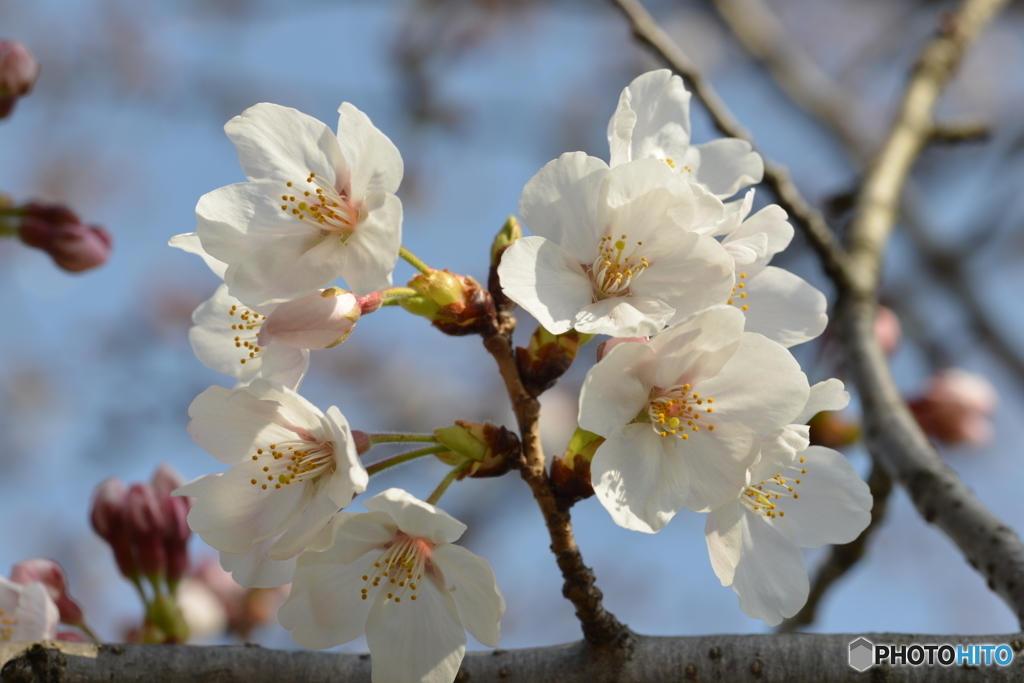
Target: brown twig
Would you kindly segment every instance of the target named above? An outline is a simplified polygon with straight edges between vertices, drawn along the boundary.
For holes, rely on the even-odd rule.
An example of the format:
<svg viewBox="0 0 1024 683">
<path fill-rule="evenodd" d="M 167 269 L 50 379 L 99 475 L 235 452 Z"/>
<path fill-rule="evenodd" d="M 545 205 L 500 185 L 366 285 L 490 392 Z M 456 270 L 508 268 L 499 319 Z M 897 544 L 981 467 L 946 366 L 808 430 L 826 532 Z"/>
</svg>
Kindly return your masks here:
<svg viewBox="0 0 1024 683">
<path fill-rule="evenodd" d="M 569 511 L 559 508 L 546 468 L 546 460 L 541 442 L 539 425 L 540 403 L 525 388 L 521 379 L 511 343 L 511 334 L 515 326 L 515 320 L 510 314 L 500 314 L 496 328 L 484 336 L 484 345 L 494 358 L 505 383 L 519 428 L 522 445 L 523 460 L 519 468 L 521 476 L 529 486 L 544 518 L 551 540 L 551 549 L 564 578 L 563 595 L 573 603 L 586 640 L 593 645 L 629 647 L 631 633 L 612 613 L 604 609 L 602 602 L 603 595 L 596 585 L 593 571 L 585 565 L 575 541 Z"/>
</svg>

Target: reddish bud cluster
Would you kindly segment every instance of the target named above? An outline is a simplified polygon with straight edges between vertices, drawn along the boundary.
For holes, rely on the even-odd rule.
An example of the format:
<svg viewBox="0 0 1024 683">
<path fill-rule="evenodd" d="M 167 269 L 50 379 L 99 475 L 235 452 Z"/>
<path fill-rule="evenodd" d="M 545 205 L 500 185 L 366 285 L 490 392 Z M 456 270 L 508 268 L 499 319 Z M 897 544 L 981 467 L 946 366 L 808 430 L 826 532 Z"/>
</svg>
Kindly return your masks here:
<svg viewBox="0 0 1024 683">
<path fill-rule="evenodd" d="M 83 224 L 76 214 L 64 205 L 31 202 L 14 210 L 14 214 L 21 218 L 17 228 L 19 237 L 26 245 L 46 251 L 58 266 L 70 272 L 79 272 L 102 265 L 108 258 L 112 243 L 110 234 L 102 227 Z"/>
</svg>

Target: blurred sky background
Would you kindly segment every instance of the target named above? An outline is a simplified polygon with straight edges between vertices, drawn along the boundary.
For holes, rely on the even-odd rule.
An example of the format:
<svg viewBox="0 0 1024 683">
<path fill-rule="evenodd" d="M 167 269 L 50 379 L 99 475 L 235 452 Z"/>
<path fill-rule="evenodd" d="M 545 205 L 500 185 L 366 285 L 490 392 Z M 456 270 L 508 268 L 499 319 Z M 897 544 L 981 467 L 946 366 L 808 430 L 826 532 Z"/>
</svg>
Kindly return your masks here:
<svg viewBox="0 0 1024 683">
<path fill-rule="evenodd" d="M 185 429 L 189 402 L 210 384 L 233 385 L 195 360 L 187 339 L 191 312 L 219 283 L 198 258 L 166 247 L 168 237 L 194 229 L 194 207 L 201 194 L 244 179 L 222 125 L 250 105 L 266 101 L 294 107 L 335 126 L 339 102 L 351 101 L 397 144 L 406 162 L 404 244 L 428 263 L 486 280 L 488 247 L 531 175 L 562 152 L 580 150 L 607 159 L 606 125 L 621 89 L 635 76 L 659 65 L 634 43 L 622 17 L 604 2 L 293 0 L 0 0 L 0 37 L 25 41 L 43 65 L 37 87 L 0 126 L 0 193 L 69 203 L 85 220 L 106 225 L 116 240 L 110 263 L 96 271 L 70 276 L 14 239 L 0 244 L 0 574 L 20 559 L 48 555 L 67 568 L 72 592 L 101 636 L 115 641 L 142 613 L 129 584 L 117 575 L 112 555 L 87 524 L 90 496 L 102 478 L 142 481 L 164 460 L 189 479 L 219 469 L 219 463 L 192 442 Z M 1024 356 L 1024 305 L 1021 300 L 1024 203 L 1024 15 L 1018 3 L 989 29 L 941 103 L 942 117 L 988 121 L 994 133 L 988 142 L 929 150 L 917 166 L 912 194 L 923 231 L 963 275 L 994 327 Z M 316 353 L 301 393 L 321 408 L 337 405 L 356 429 L 418 431 L 469 418 L 515 426 L 492 361 L 477 337 L 449 338 L 397 308 L 366 317 L 344 346 Z M 895 492 L 888 517 L 863 560 L 826 598 L 813 629 L 828 632 L 1004 633 L 1018 630 L 1017 621 L 946 537 L 920 519 L 903 492 Z M 899 383 L 909 397 L 919 393 L 933 369 L 953 365 L 985 374 L 997 385 L 1001 402 L 990 447 L 940 451 L 1000 519 L 1024 533 L 1022 379 L 1018 366 L 1000 360 L 971 326 L 963 308 L 903 234 L 895 235 L 889 254 L 884 299 L 902 318 L 906 340 L 893 360 Z M 591 499 L 573 508 L 577 540 L 611 611 L 641 634 L 766 632 L 764 623 L 744 616 L 731 589 L 721 587 L 708 562 L 701 515 L 683 511 L 655 537 L 624 531 Z M 909 65 L 947 3 L 912 0 L 770 0 L 797 42 L 859 101 L 851 119 L 869 143 L 885 132 Z M 650 1 L 649 8 L 703 69 L 769 157 L 789 166 L 806 197 L 819 204 L 854 187 L 858 174 L 832 136 L 795 107 L 736 44 L 706 2 Z M 441 506 L 470 526 L 463 545 L 491 561 L 508 603 L 501 646 L 520 647 L 573 641 L 581 635 L 548 545 L 547 532 L 525 484 L 514 473 L 497 480 L 470 480 L 451 487 Z M 546 453 L 561 453 L 574 424 L 578 390 L 597 343 L 591 342 L 571 372 L 543 398 Z M 419 462 L 374 478 L 367 496 L 396 485 L 425 498 L 446 472 L 440 464 Z M 814 342 L 795 349 L 813 383 L 841 372 L 834 346 Z M 799 235 L 777 260 L 833 295 Z M 265 646 L 290 647 L 287 633 L 273 622 L 254 635 Z M 707 141 L 713 134 L 705 112 L 694 104 L 694 140 Z M 523 344 L 536 323 L 521 314 L 517 339 Z M 850 458 L 866 474 L 865 454 L 852 448 Z M 194 558 L 215 554 L 195 537 Z M 414 273 L 400 262 L 396 285 Z"/>
</svg>

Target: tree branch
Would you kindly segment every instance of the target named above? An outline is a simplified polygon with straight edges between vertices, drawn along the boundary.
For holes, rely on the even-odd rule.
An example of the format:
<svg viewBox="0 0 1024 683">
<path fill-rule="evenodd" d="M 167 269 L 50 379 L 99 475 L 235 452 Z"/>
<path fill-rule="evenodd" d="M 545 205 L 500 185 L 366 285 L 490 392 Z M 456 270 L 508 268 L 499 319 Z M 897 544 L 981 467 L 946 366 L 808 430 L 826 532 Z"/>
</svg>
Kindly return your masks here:
<svg viewBox="0 0 1024 683">
<path fill-rule="evenodd" d="M 603 593 L 595 586 L 595 574 L 584 562 L 575 541 L 569 512 L 559 508 L 546 468 L 546 460 L 541 442 L 539 424 L 540 404 L 523 386 L 511 344 L 511 335 L 516 320 L 508 314 L 499 314 L 497 328 L 484 336 L 484 345 L 494 358 L 505 383 L 519 428 L 522 443 L 523 461 L 519 466 L 520 474 L 529 486 L 540 508 L 551 539 L 551 549 L 564 578 L 563 595 L 574 604 L 586 641 L 595 646 L 604 647 L 617 643 L 622 647 L 628 647 L 630 632 L 602 605 Z"/>
<path fill-rule="evenodd" d="M 651 47 L 673 70 L 687 81 L 695 94 L 703 101 L 719 131 L 728 136 L 742 139 L 754 145 L 751 135 L 740 125 L 709 82 L 688 57 L 657 24 L 638 0 L 612 0 L 631 22 L 633 32 L 637 39 Z M 807 202 L 793 183 L 786 168 L 765 160 L 764 182 L 773 190 L 780 204 L 796 225 L 802 229 L 812 247 L 817 252 L 825 270 L 836 283 L 846 281 L 846 255 L 821 213 Z"/>
<path fill-rule="evenodd" d="M 841 682 L 862 683 L 866 680 L 882 680 L 937 683 L 984 680 L 997 683 L 1021 680 L 1024 675 L 1024 642 L 1019 634 L 959 636 L 860 633 L 856 634 L 715 635 L 690 637 L 660 637 L 636 636 L 632 656 L 595 650 L 585 641 L 551 647 L 467 653 L 455 683 L 472 683 L 516 681 L 522 683 L 647 683 L 651 681 L 793 683 Z M 272 650 L 256 646 L 100 645 L 47 641 L 37 644 L 0 644 L 0 678 L 6 683 L 109 683 L 179 683 L 183 681 L 207 681 L 215 683 L 265 683 L 294 682 L 370 683 L 370 656 L 301 650 Z M 1016 655 L 1009 666 L 892 666 L 884 663 L 862 674 L 848 665 L 849 643 L 862 636 L 874 644 L 1009 644 Z"/>
</svg>

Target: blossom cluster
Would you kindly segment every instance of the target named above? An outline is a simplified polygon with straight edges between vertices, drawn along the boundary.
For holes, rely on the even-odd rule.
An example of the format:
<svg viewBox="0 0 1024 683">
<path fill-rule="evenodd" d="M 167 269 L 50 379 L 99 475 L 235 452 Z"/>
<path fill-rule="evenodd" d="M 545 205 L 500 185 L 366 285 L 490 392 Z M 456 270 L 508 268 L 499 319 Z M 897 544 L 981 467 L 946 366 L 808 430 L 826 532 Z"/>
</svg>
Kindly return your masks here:
<svg viewBox="0 0 1024 683">
<path fill-rule="evenodd" d="M 707 542 L 713 568 L 747 613 L 774 625 L 800 608 L 809 591 L 799 547 L 853 540 L 868 523 L 871 496 L 843 455 L 809 444 L 807 422 L 816 412 L 844 407 L 849 397 L 836 379 L 811 386 L 788 348 L 819 336 L 826 324 L 826 298 L 806 281 L 769 263 L 794 237 L 779 206 L 753 211 L 754 189 L 764 173 L 761 158 L 745 141 L 730 139 L 690 144 L 689 96 L 680 79 L 663 70 L 641 75 L 624 90 L 608 126 L 609 160 L 571 152 L 547 164 L 524 186 L 518 210 L 532 236 L 504 229 L 492 255 L 497 274 L 488 293 L 472 278 L 426 267 L 401 246 L 402 204 L 395 194 L 403 176 L 403 161 L 393 143 L 351 104 L 341 104 L 337 131 L 297 110 L 259 103 L 225 125 L 248 181 L 207 193 L 197 204 L 197 232 L 174 237 L 171 244 L 201 257 L 224 284 L 194 312 L 191 345 L 202 363 L 236 380 L 232 389 L 212 385 L 191 403 L 189 429 L 194 440 L 228 469 L 196 478 L 175 492 L 196 499 L 188 515 L 189 527 L 220 552 L 223 565 L 243 587 L 293 586 L 278 618 L 299 645 L 323 649 L 367 635 L 375 681 L 452 681 L 464 654 L 467 631 L 485 645 L 497 646 L 504 601 L 488 562 L 453 544 L 467 528 L 435 505 L 453 479 L 504 474 L 520 442 L 503 428 L 459 422 L 428 435 L 375 435 L 353 429 L 336 406 L 322 411 L 299 394 L 311 351 L 344 342 L 362 317 L 392 303 L 429 319 L 445 334 L 474 334 L 494 325 L 496 306 L 517 304 L 539 321 L 537 346 L 556 347 L 569 363 L 590 335 L 609 335 L 601 360 L 589 371 L 580 396 L 578 433 L 588 434 L 592 490 L 617 525 L 654 534 L 683 508 L 707 514 Z M 400 461 L 433 454 L 453 470 L 426 502 L 393 488 L 363 500 L 366 512 L 343 511 L 368 487 L 370 475 Z M 430 446 L 367 467 L 360 457 L 383 441 L 423 441 Z M 393 271 L 400 256 L 420 271 L 405 287 L 392 287 Z"/>
</svg>

